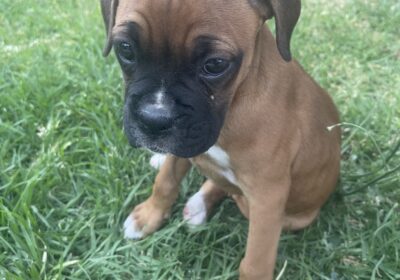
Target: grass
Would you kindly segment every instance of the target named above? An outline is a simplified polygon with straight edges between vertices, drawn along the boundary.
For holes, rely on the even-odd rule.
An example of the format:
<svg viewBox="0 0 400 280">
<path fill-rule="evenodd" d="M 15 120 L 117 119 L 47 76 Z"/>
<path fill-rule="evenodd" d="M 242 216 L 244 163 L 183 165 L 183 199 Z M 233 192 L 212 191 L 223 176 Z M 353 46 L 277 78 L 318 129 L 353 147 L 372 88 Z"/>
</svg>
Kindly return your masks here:
<svg viewBox="0 0 400 280">
<path fill-rule="evenodd" d="M 230 200 L 224 202 L 208 224 L 192 232 L 183 224 L 181 212 L 187 196 L 196 191 L 202 179 L 194 170 L 185 180 L 180 197 L 169 222 L 157 233 L 139 242 L 132 242 L 122 239 L 121 224 L 132 207 L 148 196 L 155 173 L 148 165 L 149 153 L 129 148 L 121 128 L 122 87 L 120 71 L 114 57 L 103 59 L 101 55 L 104 32 L 97 1 L 2 0 L 0 4 L 0 270 L 0 279 L 237 279 L 237 266 L 244 252 L 248 224 Z M 354 0 L 326 1 L 308 0 L 303 2 L 303 13 L 293 39 L 294 54 L 312 76 L 332 94 L 341 112 L 343 135 L 342 177 L 338 189 L 323 209 L 321 216 L 310 228 L 298 233 L 286 233 L 281 237 L 276 273 L 282 272 L 282 279 L 400 279 L 400 56 L 400 3 L 395 0 Z"/>
</svg>

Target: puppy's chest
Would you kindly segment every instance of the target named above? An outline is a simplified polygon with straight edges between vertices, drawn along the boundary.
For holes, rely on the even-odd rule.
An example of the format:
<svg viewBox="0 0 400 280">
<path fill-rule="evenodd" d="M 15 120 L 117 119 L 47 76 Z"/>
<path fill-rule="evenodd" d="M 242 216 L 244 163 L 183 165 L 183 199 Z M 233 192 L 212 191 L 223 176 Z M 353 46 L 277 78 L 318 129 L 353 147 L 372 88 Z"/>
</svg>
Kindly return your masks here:
<svg viewBox="0 0 400 280">
<path fill-rule="evenodd" d="M 239 185 L 240 185 L 234 170 L 231 164 L 231 160 L 227 152 L 217 145 L 213 146 L 205 153 L 192 159 L 192 163 L 199 169 L 202 174 L 211 179 L 224 189 L 226 192 L 234 194 L 237 193 L 241 193 Z"/>
</svg>

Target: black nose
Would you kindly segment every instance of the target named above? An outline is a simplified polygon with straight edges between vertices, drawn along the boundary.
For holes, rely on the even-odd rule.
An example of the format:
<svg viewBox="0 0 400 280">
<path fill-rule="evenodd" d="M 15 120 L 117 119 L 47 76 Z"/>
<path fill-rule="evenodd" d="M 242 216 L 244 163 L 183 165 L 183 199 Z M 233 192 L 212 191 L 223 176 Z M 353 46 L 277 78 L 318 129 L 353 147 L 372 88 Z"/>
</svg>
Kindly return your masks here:
<svg viewBox="0 0 400 280">
<path fill-rule="evenodd" d="M 171 108 L 168 106 L 157 104 L 145 104 L 140 107 L 138 114 L 141 122 L 150 132 L 155 133 L 171 128 L 174 120 Z"/>
</svg>

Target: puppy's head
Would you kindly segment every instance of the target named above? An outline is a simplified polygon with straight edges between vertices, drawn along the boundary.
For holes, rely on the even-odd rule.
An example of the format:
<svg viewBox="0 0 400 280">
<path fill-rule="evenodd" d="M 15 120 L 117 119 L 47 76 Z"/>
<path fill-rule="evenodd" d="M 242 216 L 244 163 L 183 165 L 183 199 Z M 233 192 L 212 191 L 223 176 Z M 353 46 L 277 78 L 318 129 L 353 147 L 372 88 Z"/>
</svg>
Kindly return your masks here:
<svg viewBox="0 0 400 280">
<path fill-rule="evenodd" d="M 223 124 L 225 115 L 238 87 L 248 72 L 253 56 L 259 30 L 265 20 L 275 15 L 277 31 L 277 46 L 284 60 L 290 60 L 289 42 L 291 33 L 299 15 L 300 7 L 300 0 L 144 0 L 101 0 L 102 11 L 107 31 L 107 41 L 104 50 L 106 56 L 113 47 L 121 67 L 125 82 L 124 128 L 130 143 L 135 146 L 142 146 L 158 152 L 171 153 L 181 157 L 192 157 L 204 152 L 216 142 Z"/>
</svg>

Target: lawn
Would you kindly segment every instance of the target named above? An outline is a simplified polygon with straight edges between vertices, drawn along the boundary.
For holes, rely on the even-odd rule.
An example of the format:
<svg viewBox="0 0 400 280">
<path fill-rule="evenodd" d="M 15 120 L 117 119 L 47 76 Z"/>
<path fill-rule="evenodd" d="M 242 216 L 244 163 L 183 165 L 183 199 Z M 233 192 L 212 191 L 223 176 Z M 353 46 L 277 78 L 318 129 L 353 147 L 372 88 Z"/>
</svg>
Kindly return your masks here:
<svg viewBox="0 0 400 280">
<path fill-rule="evenodd" d="M 182 221 L 182 209 L 186 198 L 197 190 L 203 178 L 193 170 L 184 182 L 179 200 L 168 223 L 158 232 L 141 241 L 135 242 L 123 240 L 122 223 L 132 207 L 147 197 L 156 172 L 148 165 L 150 153 L 130 148 L 122 131 L 121 113 L 123 91 L 120 70 L 113 55 L 105 59 L 100 55 L 105 37 L 98 1 L 14 0 L 1 0 L 0 5 L 0 279 L 185 279 L 236 279 L 238 265 L 244 253 L 248 223 L 241 215 L 232 201 L 226 200 L 215 212 L 209 223 L 195 230 L 188 229 Z M 297 280 L 312 279 L 400 279 L 400 2 L 396 0 L 350 0 L 330 1 L 304 0 L 302 18 L 295 31 L 292 43 L 294 55 L 311 75 L 331 93 L 341 113 L 343 134 L 341 179 L 338 189 L 326 205 L 317 221 L 306 230 L 296 233 L 285 233 L 281 238 L 276 274 L 281 273 L 281 279 Z"/>
</svg>

